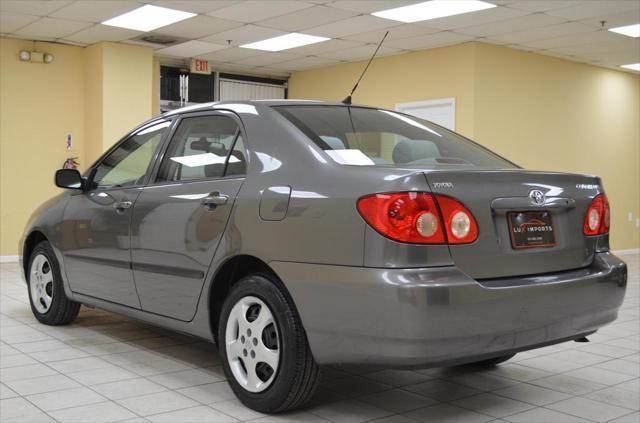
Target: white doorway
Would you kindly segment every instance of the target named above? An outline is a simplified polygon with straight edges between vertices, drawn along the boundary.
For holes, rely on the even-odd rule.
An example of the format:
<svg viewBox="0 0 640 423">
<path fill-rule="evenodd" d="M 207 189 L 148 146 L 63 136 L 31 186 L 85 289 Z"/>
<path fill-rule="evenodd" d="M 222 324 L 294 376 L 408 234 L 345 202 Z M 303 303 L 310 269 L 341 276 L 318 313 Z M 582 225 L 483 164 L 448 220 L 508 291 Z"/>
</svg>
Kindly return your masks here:
<svg viewBox="0 0 640 423">
<path fill-rule="evenodd" d="M 401 103 L 396 104 L 395 110 L 405 113 L 430 121 L 451 130 L 455 130 L 455 98 L 443 98 L 441 99 L 437 99 L 413 102 Z"/>
</svg>

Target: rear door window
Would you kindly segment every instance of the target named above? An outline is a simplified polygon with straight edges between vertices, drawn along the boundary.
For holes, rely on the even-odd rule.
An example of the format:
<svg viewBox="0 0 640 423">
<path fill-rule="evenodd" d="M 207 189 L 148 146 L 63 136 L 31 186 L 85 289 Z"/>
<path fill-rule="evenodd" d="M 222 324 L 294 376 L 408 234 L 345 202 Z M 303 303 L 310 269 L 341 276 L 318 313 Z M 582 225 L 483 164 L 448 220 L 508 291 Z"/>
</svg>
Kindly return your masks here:
<svg viewBox="0 0 640 423">
<path fill-rule="evenodd" d="M 227 166 L 230 170 L 232 165 L 237 174 L 245 172 L 245 155 L 233 154 L 235 146 L 240 135 L 239 127 L 233 119 L 225 116 L 209 115 L 183 118 L 171 140 L 158 171 L 157 182 L 175 182 L 211 178 L 218 178 L 224 176 Z M 237 170 L 241 167 L 241 171 Z"/>
</svg>

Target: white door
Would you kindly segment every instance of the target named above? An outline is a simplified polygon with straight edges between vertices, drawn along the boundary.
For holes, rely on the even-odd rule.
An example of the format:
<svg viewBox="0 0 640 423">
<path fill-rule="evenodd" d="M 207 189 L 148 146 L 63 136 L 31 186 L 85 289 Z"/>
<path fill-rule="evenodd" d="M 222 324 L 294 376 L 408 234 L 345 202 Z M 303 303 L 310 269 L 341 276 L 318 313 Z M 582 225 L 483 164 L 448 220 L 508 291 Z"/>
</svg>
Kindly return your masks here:
<svg viewBox="0 0 640 423">
<path fill-rule="evenodd" d="M 451 130 L 455 130 L 455 98 L 444 98 L 440 99 L 436 99 L 423 101 L 401 103 L 396 104 L 396 110 L 405 113 L 427 120 L 442 126 Z"/>
</svg>

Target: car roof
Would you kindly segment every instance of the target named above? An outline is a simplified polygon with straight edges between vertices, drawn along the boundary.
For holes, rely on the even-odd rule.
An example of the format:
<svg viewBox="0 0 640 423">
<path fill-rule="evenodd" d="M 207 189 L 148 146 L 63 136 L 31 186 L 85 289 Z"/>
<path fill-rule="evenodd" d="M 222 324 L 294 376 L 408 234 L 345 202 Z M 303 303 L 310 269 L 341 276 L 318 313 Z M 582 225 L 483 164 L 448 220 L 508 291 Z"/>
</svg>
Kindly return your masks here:
<svg viewBox="0 0 640 423">
<path fill-rule="evenodd" d="M 223 109 L 228 108 L 233 110 L 235 108 L 239 105 L 262 106 L 284 106 L 303 105 L 308 106 L 312 105 L 317 106 L 348 106 L 341 102 L 332 102 L 317 100 L 291 99 L 290 100 L 274 99 L 272 100 L 254 100 L 232 101 L 221 101 L 198 104 L 184 107 L 166 112 L 162 116 L 170 116 L 188 112 L 205 111 L 215 109 Z M 352 107 L 368 107 L 353 104 Z"/>
</svg>

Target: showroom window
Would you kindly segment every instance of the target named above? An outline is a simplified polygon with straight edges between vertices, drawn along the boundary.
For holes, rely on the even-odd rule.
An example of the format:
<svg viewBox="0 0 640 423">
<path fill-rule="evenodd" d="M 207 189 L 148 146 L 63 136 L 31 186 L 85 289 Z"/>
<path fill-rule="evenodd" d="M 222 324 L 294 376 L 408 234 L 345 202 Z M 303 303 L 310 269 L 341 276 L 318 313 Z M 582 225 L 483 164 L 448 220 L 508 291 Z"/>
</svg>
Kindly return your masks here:
<svg viewBox="0 0 640 423">
<path fill-rule="evenodd" d="M 182 119 L 170 143 L 160 167 L 156 182 L 169 182 L 184 181 L 220 177 L 225 176 L 225 168 L 232 174 L 245 173 L 245 155 L 237 124 L 233 119 L 223 116 L 201 116 Z"/>
<path fill-rule="evenodd" d="M 159 145 L 163 135 L 171 123 L 170 121 L 164 121 L 142 129 L 122 143 L 99 164 L 94 175 L 93 182 L 95 188 L 105 188 L 128 187 L 141 184 L 143 180 L 153 156 Z"/>
</svg>

